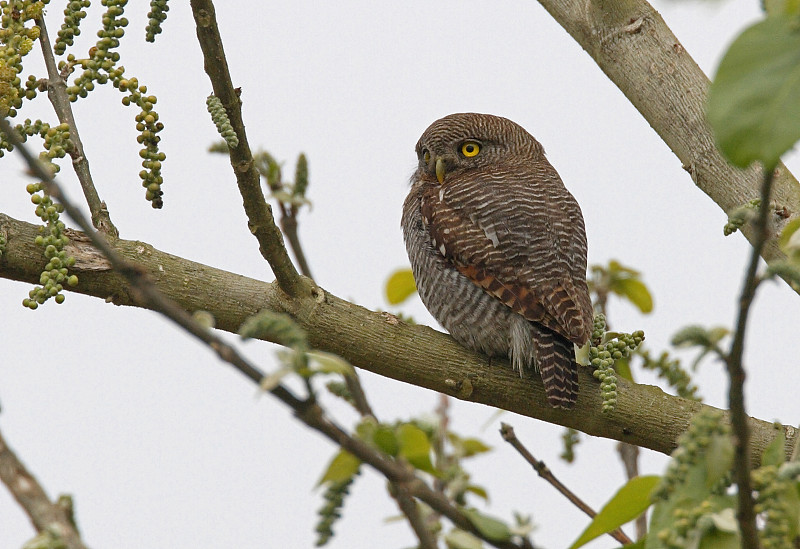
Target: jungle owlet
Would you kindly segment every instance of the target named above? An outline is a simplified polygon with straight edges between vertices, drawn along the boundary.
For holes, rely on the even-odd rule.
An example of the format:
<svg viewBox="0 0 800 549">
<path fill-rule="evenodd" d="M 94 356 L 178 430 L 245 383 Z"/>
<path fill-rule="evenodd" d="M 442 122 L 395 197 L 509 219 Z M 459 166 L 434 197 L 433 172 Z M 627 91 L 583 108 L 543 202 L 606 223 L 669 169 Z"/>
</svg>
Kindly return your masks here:
<svg viewBox="0 0 800 549">
<path fill-rule="evenodd" d="M 548 401 L 552 407 L 571 408 L 578 395 L 577 367 L 573 344 L 584 345 L 591 335 L 593 315 L 586 280 L 587 243 L 581 209 L 549 162 L 540 143 L 516 123 L 504 118 L 485 114 L 465 113 L 449 115 L 433 123 L 423 134 L 416 146 L 419 165 L 411 180 L 412 187 L 403 207 L 402 224 L 406 246 L 422 302 L 458 343 L 491 356 L 507 356 L 521 376 L 527 367 L 540 370 Z"/>
</svg>

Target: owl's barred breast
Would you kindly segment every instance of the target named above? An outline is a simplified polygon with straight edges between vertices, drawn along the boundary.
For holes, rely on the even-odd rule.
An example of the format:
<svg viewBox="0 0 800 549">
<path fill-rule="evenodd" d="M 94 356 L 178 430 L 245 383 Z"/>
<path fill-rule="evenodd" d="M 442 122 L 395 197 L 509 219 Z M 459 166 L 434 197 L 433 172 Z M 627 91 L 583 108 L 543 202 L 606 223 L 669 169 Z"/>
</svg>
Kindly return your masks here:
<svg viewBox="0 0 800 549">
<path fill-rule="evenodd" d="M 510 345 L 510 328 L 513 317 L 521 317 L 498 300 L 486 294 L 482 288 L 472 282 L 458 271 L 433 247 L 431 235 L 423 222 L 421 207 L 422 189 L 420 185 L 415 185 L 404 202 L 402 220 L 405 242 L 420 297 L 427 309 L 461 345 L 488 355 L 509 357 Z"/>
</svg>

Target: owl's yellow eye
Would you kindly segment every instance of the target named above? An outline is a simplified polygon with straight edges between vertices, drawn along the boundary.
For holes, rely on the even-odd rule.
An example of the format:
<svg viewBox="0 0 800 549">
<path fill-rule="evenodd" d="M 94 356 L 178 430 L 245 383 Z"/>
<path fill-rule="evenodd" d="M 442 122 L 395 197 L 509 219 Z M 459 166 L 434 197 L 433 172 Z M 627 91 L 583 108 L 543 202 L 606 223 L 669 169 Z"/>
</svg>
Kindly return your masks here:
<svg viewBox="0 0 800 549">
<path fill-rule="evenodd" d="M 423 161 L 426 165 L 427 164 L 430 162 L 431 156 L 429 151 L 427 150 L 423 150 Z"/>
<path fill-rule="evenodd" d="M 468 141 L 463 143 L 461 147 L 461 153 L 466 157 L 473 157 L 477 155 L 480 151 L 480 145 L 477 143 L 472 141 Z"/>
</svg>

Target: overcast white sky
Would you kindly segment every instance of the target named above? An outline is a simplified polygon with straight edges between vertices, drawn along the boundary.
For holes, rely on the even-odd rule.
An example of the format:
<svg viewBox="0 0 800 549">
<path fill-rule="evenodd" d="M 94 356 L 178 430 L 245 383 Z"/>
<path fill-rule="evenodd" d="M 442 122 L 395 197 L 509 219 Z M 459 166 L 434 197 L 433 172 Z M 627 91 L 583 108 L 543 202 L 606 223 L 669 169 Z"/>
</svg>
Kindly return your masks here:
<svg viewBox="0 0 800 549">
<path fill-rule="evenodd" d="M 693 183 L 664 143 L 574 41 L 534 2 L 249 2 L 218 2 L 218 17 L 235 85 L 241 87 L 249 142 L 284 160 L 290 178 L 299 151 L 309 157 L 313 210 L 301 218 L 301 235 L 316 279 L 328 291 L 371 308 L 386 308 L 382 290 L 387 275 L 408 264 L 398 223 L 418 137 L 432 121 L 451 112 L 474 111 L 503 115 L 521 124 L 544 144 L 549 158 L 580 203 L 586 219 L 590 264 L 615 259 L 641 270 L 655 297 L 655 312 L 646 318 L 617 300 L 611 304 L 611 322 L 620 330 L 644 329 L 650 349 L 661 351 L 677 328 L 690 323 L 730 326 L 749 248 L 742 236 L 722 237 L 725 216 Z M 0 423 L 4 436 L 51 495 L 72 493 L 85 542 L 94 548 L 189 547 L 311 547 L 320 496 L 313 488 L 335 447 L 296 422 L 286 410 L 157 315 L 71 294 L 61 307 L 52 302 L 32 313 L 20 305 L 30 286 L 0 279 Z M 157 96 L 163 131 L 165 208 L 156 212 L 143 200 L 132 110 L 119 106 L 120 94 L 107 85 L 76 106 L 77 120 L 98 189 L 122 235 L 199 262 L 264 280 L 273 278 L 248 230 L 233 176 L 225 157 L 204 152 L 217 138 L 204 101 L 210 92 L 187 3 L 172 2 L 164 32 L 153 46 L 144 42 L 147 2 L 130 2 L 126 15 L 132 21 L 122 46 L 123 65 Z M 568 546 L 588 522 L 501 442 L 493 408 L 453 401 L 455 431 L 487 440 L 496 450 L 471 464 L 475 482 L 490 489 L 490 513 L 509 519 L 513 509 L 533 516 L 536 544 L 553 549 Z M 797 352 L 798 297 L 783 285 L 770 283 L 758 294 L 747 351 L 749 412 L 759 418 L 795 423 L 800 412 L 791 365 Z M 624 481 L 612 441 L 592 440 L 581 444 L 574 466 L 559 461 L 561 428 L 506 413 L 503 417 L 537 457 L 596 508 Z M 687 50 L 709 75 L 733 36 L 760 16 L 757 0 L 731 0 L 715 3 L 656 2 L 656 6 Z M 378 476 L 369 471 L 357 480 L 330 548 L 409 547 L 415 540 L 404 522 L 383 523 L 398 512 Z M 426 414 L 436 406 L 436 394 L 365 373 L 362 378 L 379 417 L 388 421 Z M 36 223 L 17 158 L 0 160 L 0 211 Z M 0 547 L 19 547 L 34 531 L 5 489 L 0 489 Z M 709 362 L 700 371 L 699 382 L 709 404 L 724 406 L 727 382 L 720 364 Z M 257 342 L 244 345 L 248 355 L 266 370 L 276 367 L 273 346 Z M 83 52 L 93 43 L 101 12 L 92 7 L 77 50 Z M 643 473 L 661 473 L 666 458 L 644 451 Z M 54 118 L 43 96 L 22 116 Z M 329 399 L 340 424 L 351 427 L 356 415 Z M 50 34 L 56 35 L 63 1 L 49 5 Z M 418 299 L 402 310 L 435 326 Z M 611 538 L 595 541 L 593 548 L 616 547 Z"/>
</svg>

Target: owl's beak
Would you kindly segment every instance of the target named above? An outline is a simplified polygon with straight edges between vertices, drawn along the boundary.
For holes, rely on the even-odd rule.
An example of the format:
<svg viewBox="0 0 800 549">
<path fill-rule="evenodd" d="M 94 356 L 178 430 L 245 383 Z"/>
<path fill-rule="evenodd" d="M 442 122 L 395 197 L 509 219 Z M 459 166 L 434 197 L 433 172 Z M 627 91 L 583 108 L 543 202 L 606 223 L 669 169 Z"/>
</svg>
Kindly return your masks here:
<svg viewBox="0 0 800 549">
<path fill-rule="evenodd" d="M 435 162 L 435 170 L 437 178 L 440 184 L 443 183 L 444 178 L 445 174 L 445 161 L 443 157 L 437 155 Z"/>
</svg>

